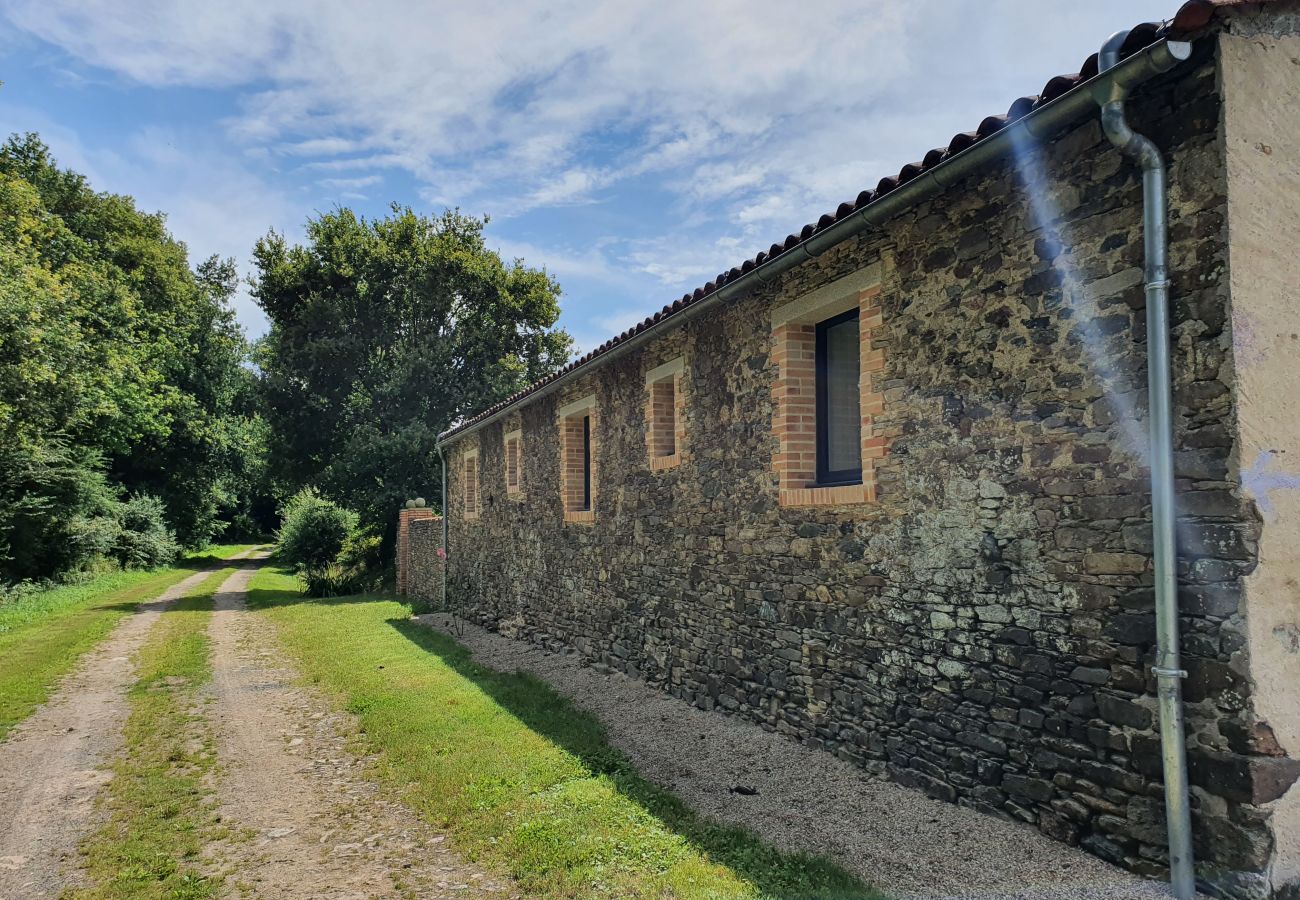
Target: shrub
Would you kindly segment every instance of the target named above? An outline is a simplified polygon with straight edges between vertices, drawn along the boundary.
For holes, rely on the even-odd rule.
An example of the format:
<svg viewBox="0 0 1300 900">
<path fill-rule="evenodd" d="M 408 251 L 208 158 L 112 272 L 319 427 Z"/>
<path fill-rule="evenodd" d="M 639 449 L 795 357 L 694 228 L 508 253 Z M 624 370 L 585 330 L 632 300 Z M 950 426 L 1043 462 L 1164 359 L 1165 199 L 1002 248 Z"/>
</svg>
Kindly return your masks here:
<svg viewBox="0 0 1300 900">
<path fill-rule="evenodd" d="M 110 551 L 117 532 L 117 492 L 106 480 L 103 460 L 93 452 L 71 446 L 61 435 L 50 435 L 42 443 L 0 443 L 0 582 L 49 579 L 89 568 Z"/>
<path fill-rule="evenodd" d="M 324 498 L 314 488 L 307 488 L 290 498 L 282 508 L 282 523 L 278 538 L 280 559 L 296 569 L 304 583 L 306 595 L 313 597 L 328 597 L 359 593 L 377 588 L 382 580 L 382 540 L 378 535 L 358 529 L 358 515 Z"/>
<path fill-rule="evenodd" d="M 354 533 L 346 542 L 338 559 L 339 564 L 348 569 L 362 570 L 378 574 L 383 566 L 382 537 L 367 530 Z"/>
<path fill-rule="evenodd" d="M 330 597 L 357 594 L 379 589 L 382 582 L 382 539 L 377 535 L 363 531 L 350 535 L 336 560 L 326 567 L 304 569 L 301 573 L 307 595 L 313 597 Z"/>
<path fill-rule="evenodd" d="M 358 522 L 357 514 L 324 498 L 313 488 L 305 488 L 286 502 L 281 510 L 282 523 L 278 536 L 278 553 L 282 560 L 300 571 L 314 570 L 321 571 L 336 563 L 346 544 L 356 531 Z"/>
<path fill-rule="evenodd" d="M 163 502 L 157 497 L 142 494 L 133 496 L 117 508 L 118 530 L 111 553 L 124 568 L 153 568 L 169 564 L 176 559 L 179 549 L 175 536 L 167 526 Z"/>
</svg>

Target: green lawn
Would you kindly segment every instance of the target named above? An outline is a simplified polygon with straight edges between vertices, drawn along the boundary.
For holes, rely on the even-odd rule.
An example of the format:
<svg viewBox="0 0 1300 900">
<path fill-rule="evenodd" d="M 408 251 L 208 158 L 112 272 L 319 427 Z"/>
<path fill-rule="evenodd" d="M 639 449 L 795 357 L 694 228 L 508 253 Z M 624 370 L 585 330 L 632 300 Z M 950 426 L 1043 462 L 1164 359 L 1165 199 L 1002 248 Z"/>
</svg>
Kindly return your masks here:
<svg viewBox="0 0 1300 900">
<path fill-rule="evenodd" d="M 499 672 L 474 663 L 466 650 L 450 638 L 409 622 L 410 608 L 386 598 L 358 597 L 316 601 L 302 599 L 294 577 L 268 568 L 253 578 L 249 603 L 277 625 L 280 637 L 306 673 L 361 719 L 363 750 L 378 755 L 377 776 L 431 823 L 449 832 L 461 854 L 515 879 L 526 895 L 552 897 L 879 897 L 833 863 L 804 855 L 777 852 L 749 832 L 704 821 L 673 796 L 641 779 L 625 756 L 607 743 L 600 723 L 532 676 Z"/>
<path fill-rule="evenodd" d="M 129 715 L 124 727 L 124 748 L 112 764 L 112 778 L 100 801 L 108 820 L 85 840 L 81 848 L 90 886 L 68 892 L 69 900 L 112 898 L 204 898 L 217 896 L 218 884 L 198 870 L 202 849 L 218 827 L 215 809 L 204 801 L 216 756 L 211 727 L 203 714 L 198 691 L 211 677 L 208 630 L 213 594 L 234 569 L 229 567 L 210 576 L 167 610 L 134 658 L 137 679 L 128 693 Z"/>
<path fill-rule="evenodd" d="M 153 599 L 170 586 L 251 546 L 247 545 L 221 545 L 186 557 L 177 566 L 163 570 L 118 572 L 81 584 L 54 588 L 0 606 L 0 739 L 45 701 L 56 684 L 73 667 L 81 656 L 104 638 L 117 622 L 142 602 Z"/>
</svg>

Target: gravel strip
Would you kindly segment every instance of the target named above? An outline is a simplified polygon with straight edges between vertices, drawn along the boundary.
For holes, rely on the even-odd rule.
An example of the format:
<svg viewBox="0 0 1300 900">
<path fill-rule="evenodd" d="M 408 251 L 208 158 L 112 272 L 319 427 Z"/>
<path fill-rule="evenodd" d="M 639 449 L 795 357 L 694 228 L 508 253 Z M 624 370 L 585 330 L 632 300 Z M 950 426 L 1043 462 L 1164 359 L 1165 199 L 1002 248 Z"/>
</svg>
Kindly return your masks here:
<svg viewBox="0 0 1300 900">
<path fill-rule="evenodd" d="M 927 798 L 923 793 L 874 777 L 824 751 L 810 749 L 752 723 L 715 712 L 705 712 L 620 673 L 603 675 L 584 665 L 575 653 L 556 654 L 438 613 L 414 617 L 415 621 L 454 637 L 472 651 L 475 660 L 496 670 L 531 672 L 603 722 L 611 743 L 626 754 L 646 778 L 668 789 L 708 818 L 749 828 L 775 846 L 826 855 L 897 900 L 996 900 L 1137 900 L 1170 896 L 1164 884 L 1141 879 L 1082 851 L 1050 839 L 1029 826 Z M 739 785 L 757 794 L 735 792 Z"/>
</svg>

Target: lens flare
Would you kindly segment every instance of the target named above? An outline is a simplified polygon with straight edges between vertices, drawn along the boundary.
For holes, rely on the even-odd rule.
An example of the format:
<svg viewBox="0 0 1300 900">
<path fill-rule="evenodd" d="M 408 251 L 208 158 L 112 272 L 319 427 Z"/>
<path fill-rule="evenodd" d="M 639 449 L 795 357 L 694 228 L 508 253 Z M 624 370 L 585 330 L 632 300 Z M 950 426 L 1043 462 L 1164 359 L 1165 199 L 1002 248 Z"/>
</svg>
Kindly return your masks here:
<svg viewBox="0 0 1300 900">
<path fill-rule="evenodd" d="M 1074 326 L 1069 339 L 1078 341 L 1083 349 L 1088 368 L 1110 406 L 1123 450 L 1146 462 L 1148 454 L 1149 441 L 1133 399 L 1144 390 L 1143 385 L 1132 383 L 1135 374 L 1127 369 L 1121 355 L 1108 347 L 1108 336 L 1098 323 L 1098 309 L 1096 299 L 1080 278 L 1074 262 L 1070 244 L 1062 236 L 1057 224 L 1063 219 L 1052 196 L 1043 161 L 1042 146 L 1023 131 L 1017 130 L 1012 136 L 1013 157 L 1029 208 L 1033 230 L 1062 249 L 1052 264 L 1061 275 L 1061 296 Z"/>
</svg>

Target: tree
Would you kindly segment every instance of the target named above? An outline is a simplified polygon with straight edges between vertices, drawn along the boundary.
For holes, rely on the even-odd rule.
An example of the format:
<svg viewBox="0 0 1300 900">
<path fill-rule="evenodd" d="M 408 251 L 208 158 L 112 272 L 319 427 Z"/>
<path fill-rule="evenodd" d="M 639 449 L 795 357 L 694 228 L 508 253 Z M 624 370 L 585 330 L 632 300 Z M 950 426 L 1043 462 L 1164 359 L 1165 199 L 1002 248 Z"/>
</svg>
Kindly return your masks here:
<svg viewBox="0 0 1300 900">
<path fill-rule="evenodd" d="M 371 222 L 343 208 L 309 221 L 306 246 L 291 246 L 273 231 L 256 244 L 253 295 L 271 320 L 271 330 L 256 350 L 271 428 L 270 462 L 277 476 L 292 487 L 315 485 L 390 535 L 394 512 L 410 495 L 438 495 L 437 434 L 463 415 L 500 400 L 566 363 L 571 347 L 569 335 L 556 328 L 560 287 L 547 273 L 516 260 L 509 265 L 483 244 L 485 221 L 451 210 L 431 219 L 394 204 L 389 216 Z"/>
<path fill-rule="evenodd" d="M 213 259 L 190 271 L 185 246 L 168 234 L 162 215 L 139 212 L 130 197 L 94 192 L 81 175 L 59 168 L 37 136 L 11 137 L 0 148 L 0 508 L 0 579 L 47 577 L 78 564 L 76 534 L 98 547 L 84 523 L 116 520 L 118 512 L 109 508 L 126 493 L 161 497 L 167 522 L 185 543 L 198 546 L 214 536 L 241 476 L 257 468 L 265 427 L 248 400 L 255 388 L 244 342 L 228 303 L 236 283 L 232 263 Z"/>
</svg>

